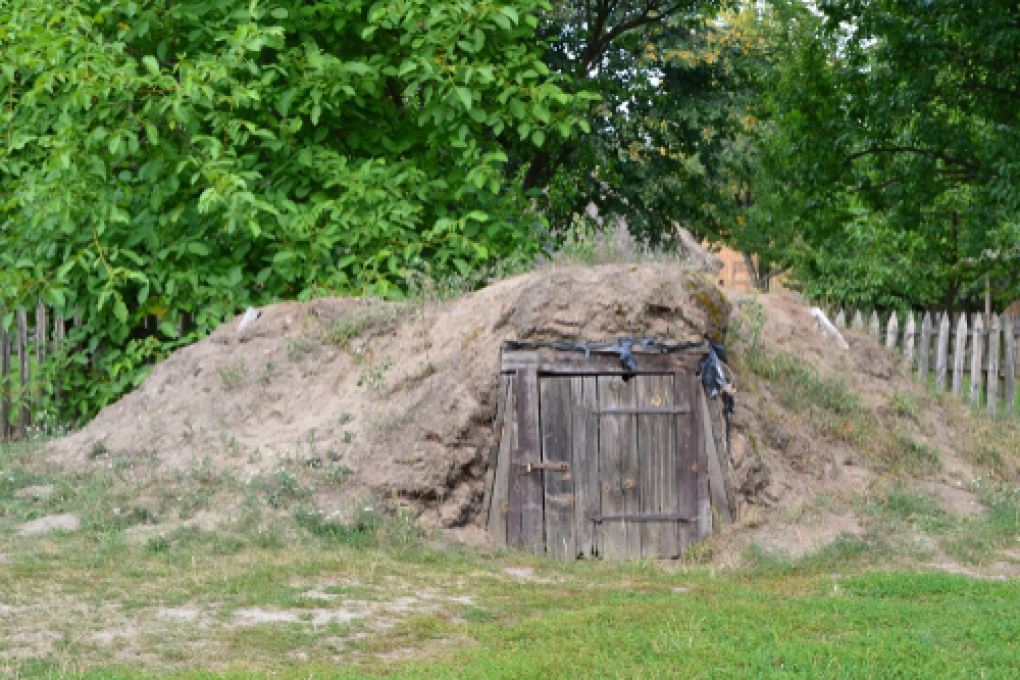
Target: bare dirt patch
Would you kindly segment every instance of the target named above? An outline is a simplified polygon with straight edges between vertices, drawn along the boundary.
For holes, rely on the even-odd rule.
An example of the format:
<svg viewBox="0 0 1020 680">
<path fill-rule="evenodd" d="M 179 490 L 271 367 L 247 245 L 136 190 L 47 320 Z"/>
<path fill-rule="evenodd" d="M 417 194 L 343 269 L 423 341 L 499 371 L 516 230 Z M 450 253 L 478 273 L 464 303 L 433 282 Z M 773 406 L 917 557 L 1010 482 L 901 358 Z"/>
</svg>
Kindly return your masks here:
<svg viewBox="0 0 1020 680">
<path fill-rule="evenodd" d="M 33 536 L 58 531 L 74 532 L 80 527 L 80 521 L 77 516 L 71 514 L 47 515 L 24 523 L 18 528 L 18 534 L 22 536 Z"/>
</svg>

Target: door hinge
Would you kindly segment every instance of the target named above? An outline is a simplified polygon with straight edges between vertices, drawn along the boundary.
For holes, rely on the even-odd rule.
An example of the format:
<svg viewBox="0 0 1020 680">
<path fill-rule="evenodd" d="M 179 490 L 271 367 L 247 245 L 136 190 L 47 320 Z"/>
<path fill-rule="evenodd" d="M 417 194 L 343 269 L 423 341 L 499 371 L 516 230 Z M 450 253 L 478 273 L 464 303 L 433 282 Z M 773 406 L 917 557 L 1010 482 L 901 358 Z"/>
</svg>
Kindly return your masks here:
<svg viewBox="0 0 1020 680">
<path fill-rule="evenodd" d="M 545 462 L 543 463 L 529 463 L 521 465 L 522 472 L 527 473 L 538 470 L 544 470 L 564 472 L 569 471 L 569 464 L 565 462 Z"/>
</svg>

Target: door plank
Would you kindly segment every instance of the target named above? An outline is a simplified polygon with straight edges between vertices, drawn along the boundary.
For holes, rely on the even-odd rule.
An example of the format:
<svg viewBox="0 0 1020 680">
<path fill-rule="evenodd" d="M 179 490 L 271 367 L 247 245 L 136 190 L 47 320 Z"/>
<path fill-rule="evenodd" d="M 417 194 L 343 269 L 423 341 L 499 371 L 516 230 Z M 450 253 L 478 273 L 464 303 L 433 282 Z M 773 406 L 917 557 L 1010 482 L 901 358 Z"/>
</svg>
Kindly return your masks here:
<svg viewBox="0 0 1020 680">
<path fill-rule="evenodd" d="M 642 489 L 637 440 L 637 423 L 640 416 L 632 415 L 601 416 L 603 420 L 607 418 L 621 419 L 620 442 L 622 484 L 624 499 L 625 514 L 641 514 L 640 495 L 646 492 Z M 642 525 L 624 522 L 626 533 L 626 552 L 625 559 L 639 559 L 642 554 Z M 620 382 L 620 402 L 617 407 L 628 408 L 635 408 L 637 404 L 638 384 L 641 377 L 633 377 L 629 380 Z"/>
<path fill-rule="evenodd" d="M 714 435 L 710 409 L 714 406 L 710 404 L 705 393 L 705 389 L 699 386 L 698 390 L 701 407 L 705 446 L 707 457 L 707 471 L 709 478 L 709 487 L 712 507 L 723 525 L 728 525 L 732 522 L 722 463 L 723 459 L 718 448 Z"/>
<path fill-rule="evenodd" d="M 595 527 L 590 518 L 600 514 L 599 441 L 599 419 L 593 413 L 597 406 L 597 379 L 593 377 L 571 377 L 572 458 L 570 474 L 573 482 L 575 500 L 574 517 L 575 548 L 578 555 L 588 557 L 596 555 Z"/>
<path fill-rule="evenodd" d="M 676 513 L 684 517 L 696 517 L 698 513 L 698 483 L 697 447 L 700 429 L 694 421 L 699 409 L 694 408 L 689 414 L 677 414 L 676 426 L 677 494 Z M 678 371 L 674 375 L 674 405 L 679 406 L 694 406 L 698 403 L 693 400 L 690 384 L 694 382 L 690 374 Z M 678 527 L 679 548 L 682 555 L 698 539 L 697 522 L 679 522 Z"/>
<path fill-rule="evenodd" d="M 669 502 L 674 498 L 675 480 L 675 438 L 673 434 L 674 418 L 668 415 L 644 415 L 637 418 L 637 436 L 641 482 L 639 487 L 640 509 L 641 514 L 657 515 L 670 513 L 674 508 Z M 642 557 L 674 557 L 679 553 L 674 523 L 650 522 L 640 525 Z M 638 377 L 638 407 L 671 409 L 673 405 L 672 375 Z"/>
<path fill-rule="evenodd" d="M 543 377 L 539 379 L 540 393 L 540 419 L 542 439 L 542 463 L 571 463 L 572 448 L 571 379 L 563 377 Z M 545 547 L 548 555 L 561 559 L 576 559 L 573 525 L 574 497 L 571 476 L 574 470 L 568 467 L 566 472 L 551 470 L 534 471 L 530 474 L 542 477 L 544 492 Z"/>
<path fill-rule="evenodd" d="M 600 514 L 610 516 L 628 514 L 625 500 L 622 461 L 624 444 L 628 438 L 633 439 L 633 415 L 601 416 L 599 424 L 599 476 L 601 491 Z M 598 549 L 599 555 L 607 559 L 624 559 L 627 555 L 627 525 L 623 522 L 604 522 L 596 526 Z M 598 405 L 600 410 L 622 406 L 633 406 L 627 400 L 629 389 L 619 376 L 598 376 Z"/>
<path fill-rule="evenodd" d="M 516 388 L 517 396 L 517 457 L 516 466 L 511 469 L 511 474 L 517 477 L 521 495 L 521 546 L 531 550 L 544 551 L 543 490 L 540 475 L 524 472 L 524 466 L 541 462 L 539 406 L 539 389 L 537 372 L 532 369 L 518 371 Z"/>
<path fill-rule="evenodd" d="M 507 545 L 507 521 L 508 505 L 510 453 L 513 442 L 514 413 L 513 402 L 513 386 L 514 376 L 506 376 L 501 388 L 501 395 L 503 406 L 500 410 L 503 418 L 497 418 L 498 451 L 494 468 L 488 522 L 488 529 L 492 540 L 498 545 Z"/>
</svg>

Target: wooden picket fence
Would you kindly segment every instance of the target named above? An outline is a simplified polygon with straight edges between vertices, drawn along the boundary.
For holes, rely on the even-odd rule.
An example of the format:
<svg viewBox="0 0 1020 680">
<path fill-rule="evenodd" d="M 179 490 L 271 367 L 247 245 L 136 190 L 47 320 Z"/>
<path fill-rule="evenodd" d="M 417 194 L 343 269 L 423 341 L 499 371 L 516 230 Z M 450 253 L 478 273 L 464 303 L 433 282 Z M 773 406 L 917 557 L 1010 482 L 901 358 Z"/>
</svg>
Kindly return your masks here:
<svg viewBox="0 0 1020 680">
<path fill-rule="evenodd" d="M 21 308 L 15 310 L 13 327 L 9 331 L 0 328 L 0 440 L 25 439 L 31 427 L 41 424 L 41 400 L 38 393 L 32 395 L 32 375 L 43 363 L 50 353 L 58 351 L 64 340 L 66 330 L 70 324 L 80 325 L 79 317 L 68 319 L 40 303 L 32 310 Z M 0 317 L 6 315 L 7 307 L 0 304 Z M 12 413 L 12 406 L 17 401 L 20 413 Z M 56 396 L 58 403 L 63 395 L 57 387 Z M 17 368 L 17 376 L 13 374 L 13 368 Z M 35 362 L 30 361 L 34 354 Z M 15 399 L 16 394 L 22 398 Z"/>
<path fill-rule="evenodd" d="M 41 302 L 33 308 L 14 307 L 14 322 L 9 330 L 0 329 L 0 442 L 27 438 L 34 428 L 43 428 L 48 418 L 59 423 L 65 395 L 58 380 L 47 395 L 49 413 L 44 412 L 42 387 L 38 384 L 39 368 L 48 357 L 61 350 L 68 329 L 82 325 L 80 314 L 49 308 Z M 161 319 L 152 316 L 141 318 L 142 332 L 157 333 Z M 180 314 L 176 325 L 179 336 L 195 322 L 194 314 Z M 0 318 L 4 317 L 12 306 L 0 303 Z M 98 364 L 99 353 L 91 356 L 90 361 L 94 367 Z"/>
<path fill-rule="evenodd" d="M 900 321 L 895 311 L 883 320 L 876 310 L 867 315 L 861 311 L 840 309 L 835 312 L 834 324 L 838 327 L 850 329 L 870 335 L 899 357 L 904 369 L 925 383 L 933 382 L 937 389 L 951 392 L 993 413 L 1003 410 L 1013 414 L 1017 407 L 1017 378 L 1020 371 L 1020 316 L 1005 315 L 960 314 L 921 312 L 908 314 L 901 330 Z"/>
</svg>

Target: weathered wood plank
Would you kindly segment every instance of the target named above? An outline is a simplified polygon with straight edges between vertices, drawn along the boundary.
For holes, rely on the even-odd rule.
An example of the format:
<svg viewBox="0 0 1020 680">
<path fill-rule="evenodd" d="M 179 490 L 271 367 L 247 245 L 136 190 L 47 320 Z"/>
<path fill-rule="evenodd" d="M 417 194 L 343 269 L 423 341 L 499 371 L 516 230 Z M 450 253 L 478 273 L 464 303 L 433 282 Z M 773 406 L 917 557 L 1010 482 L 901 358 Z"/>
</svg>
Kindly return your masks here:
<svg viewBox="0 0 1020 680">
<path fill-rule="evenodd" d="M 633 422 L 636 416 L 628 415 L 601 417 L 599 424 L 599 467 L 601 494 L 600 514 L 609 516 L 627 514 L 623 472 L 623 450 L 628 439 L 633 440 L 634 434 Z M 623 522 L 597 524 L 596 529 L 599 555 L 607 559 L 623 559 L 627 557 L 627 525 Z M 598 381 L 598 404 L 600 411 L 608 408 L 635 405 L 629 401 L 633 390 L 617 376 L 599 376 Z"/>
<path fill-rule="evenodd" d="M 844 310 L 840 309 L 836 315 L 835 320 L 835 325 L 840 329 L 846 329 L 846 316 Z"/>
<path fill-rule="evenodd" d="M 645 416 L 627 415 L 602 416 L 602 420 L 609 418 L 621 421 L 620 436 L 621 469 L 625 514 L 634 515 L 641 513 L 640 495 L 643 491 L 640 486 L 640 469 L 637 439 L 637 423 Z M 622 408 L 638 408 L 638 385 L 648 377 L 638 376 L 628 380 L 620 381 L 620 402 L 618 406 Z M 626 530 L 626 559 L 640 559 L 642 548 L 642 526 L 625 522 Z"/>
<path fill-rule="evenodd" d="M 516 476 L 520 491 L 520 545 L 530 550 L 540 551 L 544 549 L 543 492 L 540 476 L 532 473 L 525 472 L 525 466 L 541 462 L 539 416 L 539 390 L 537 373 L 533 370 L 518 371 L 515 388 L 517 419 L 517 456 L 511 468 L 511 475 Z M 508 538 L 510 533 L 508 521 Z"/>
<path fill-rule="evenodd" d="M 927 382 L 930 366 L 930 352 L 932 332 L 932 321 L 930 312 L 926 312 L 922 322 L 921 331 L 918 348 L 918 380 L 923 384 Z"/>
<path fill-rule="evenodd" d="M 937 388 L 941 390 L 945 390 L 947 385 L 948 369 L 948 356 L 950 333 L 950 322 L 948 313 L 943 313 L 939 325 L 935 362 L 936 384 Z"/>
<path fill-rule="evenodd" d="M 595 539 L 595 527 L 590 518 L 600 514 L 599 439 L 599 419 L 593 412 L 597 406 L 597 381 L 596 377 L 571 377 L 572 460 L 571 477 L 573 484 L 575 500 L 574 521 L 575 546 L 578 554 L 587 557 L 595 556 L 597 550 Z"/>
<path fill-rule="evenodd" d="M 10 415 L 11 402 L 10 397 L 11 349 L 11 337 L 9 332 L 0 327 L 0 436 L 5 440 L 11 438 Z M 0 308 L 0 320 L 6 315 L 6 305 Z"/>
<path fill-rule="evenodd" d="M 679 491 L 678 486 L 676 442 L 676 415 L 668 417 L 656 417 L 657 426 L 662 428 L 659 434 L 662 444 L 660 462 L 660 475 L 659 484 L 660 506 L 662 513 L 674 513 L 677 506 L 676 501 Z M 677 527 L 667 523 L 659 528 L 659 551 L 663 557 L 678 558 L 681 554 Z M 664 404 L 672 408 L 676 406 L 676 391 L 674 386 L 675 374 L 663 377 L 662 385 Z"/>
<path fill-rule="evenodd" d="M 571 476 L 574 471 L 570 466 L 572 456 L 571 377 L 543 377 L 539 379 L 540 391 L 540 420 L 542 436 L 542 463 L 565 463 L 569 465 L 566 472 L 548 470 L 532 473 L 541 475 L 543 482 L 546 551 L 548 555 L 561 559 L 576 559 L 576 550 L 574 540 L 574 497 Z"/>
<path fill-rule="evenodd" d="M 505 373 L 531 369 L 544 374 L 594 375 L 623 375 L 632 373 L 625 369 L 618 356 L 593 354 L 588 359 L 580 352 L 571 352 L 542 349 L 543 350 L 523 350 L 503 351 L 501 358 L 501 370 Z M 634 353 L 637 365 L 636 374 L 659 374 L 672 372 L 678 368 L 695 369 L 702 353 L 695 351 L 680 353 L 666 354 Z"/>
<path fill-rule="evenodd" d="M 913 312 L 908 314 L 904 335 L 904 343 L 902 360 L 904 369 L 907 374 L 912 374 L 914 365 L 914 350 L 916 335 L 916 324 Z"/>
<path fill-rule="evenodd" d="M 702 421 L 705 431 L 704 439 L 706 447 L 710 497 L 714 516 L 718 516 L 724 526 L 731 524 L 732 520 L 721 458 L 712 429 L 712 422 L 710 412 L 711 406 L 702 387 L 699 392 L 702 414 Z"/>
<path fill-rule="evenodd" d="M 858 332 L 864 332 L 865 326 L 862 313 L 860 310 L 856 310 L 854 314 L 851 326 L 851 330 Z"/>
<path fill-rule="evenodd" d="M 708 413 L 713 437 L 719 457 L 720 463 L 724 476 L 730 468 L 731 462 L 729 447 L 726 441 L 725 425 L 720 406 L 721 399 L 708 400 Z M 726 487 L 726 492 L 730 517 L 735 517 L 736 509 L 736 497 L 732 488 Z"/>
<path fill-rule="evenodd" d="M 986 406 L 989 413 L 996 413 L 999 406 L 999 385 L 1000 377 L 999 373 L 1001 345 L 1001 321 L 999 316 L 993 314 L 990 325 L 988 347 L 988 369 L 986 383 Z"/>
<path fill-rule="evenodd" d="M 16 314 L 17 328 L 17 344 L 19 359 L 19 368 L 21 388 L 21 395 L 20 400 L 21 405 L 19 429 L 21 438 L 26 439 L 31 415 L 28 396 L 28 387 L 30 383 L 30 366 L 28 346 L 28 322 L 26 309 L 19 309 Z"/>
<path fill-rule="evenodd" d="M 48 343 L 48 333 L 47 312 L 45 307 L 41 301 L 39 301 L 36 310 L 36 361 L 37 371 L 41 370 L 47 355 Z M 38 424 L 42 425 L 42 392 L 40 389 L 36 397 L 36 408 Z"/>
<path fill-rule="evenodd" d="M 686 517 L 697 517 L 699 512 L 698 475 L 698 455 L 697 450 L 698 440 L 702 435 L 700 431 L 700 422 L 696 419 L 697 409 L 693 409 L 691 413 L 677 416 L 676 426 L 677 446 L 677 514 Z M 690 374 L 678 371 L 674 375 L 674 405 L 679 406 L 691 406 L 697 404 L 691 385 L 695 383 Z M 678 533 L 681 555 L 700 537 L 698 524 L 685 522 L 678 525 Z"/>
<path fill-rule="evenodd" d="M 512 379 L 512 394 L 513 426 L 511 444 L 510 463 L 508 467 L 508 504 L 506 524 L 506 545 L 519 548 L 523 546 L 523 538 L 521 518 L 521 510 L 523 503 L 523 479 L 520 472 L 524 458 L 521 449 L 518 424 L 520 392 L 521 387 L 520 374 L 513 374 Z"/>
<path fill-rule="evenodd" d="M 877 311 L 873 311 L 869 323 L 868 334 L 877 341 L 881 342 L 881 330 L 879 317 Z"/>
<path fill-rule="evenodd" d="M 499 466 L 499 455 L 504 440 L 507 390 L 509 376 L 500 374 L 497 401 L 497 409 L 495 418 L 493 422 L 493 442 L 490 448 L 489 458 L 486 473 L 482 510 L 484 523 L 491 537 L 493 535 L 492 526 L 492 503 L 495 493 L 496 472 Z M 504 528 L 504 541 L 505 539 L 505 526 Z"/>
<path fill-rule="evenodd" d="M 979 403 L 982 390 L 982 372 L 985 341 L 984 332 L 983 315 L 975 313 L 972 335 L 971 333 L 972 343 L 969 399 L 975 406 Z"/>
<path fill-rule="evenodd" d="M 892 352 L 896 348 L 899 336 L 899 328 L 897 315 L 895 311 L 891 315 L 887 327 L 885 345 L 888 350 Z"/>
<path fill-rule="evenodd" d="M 672 414 L 637 416 L 637 446 L 639 470 L 638 497 L 639 495 L 639 514 L 656 515 L 672 512 L 672 507 L 668 506 L 667 483 L 665 477 L 668 473 L 667 460 L 672 457 L 675 440 L 669 436 Z M 654 376 L 637 377 L 637 403 L 639 408 L 670 410 L 673 402 L 672 376 Z M 670 557 L 667 536 L 674 535 L 672 546 L 676 545 L 674 526 L 650 521 L 638 527 L 641 544 L 641 557 Z"/>
<path fill-rule="evenodd" d="M 1003 333 L 1005 345 L 1004 370 L 1004 396 L 1007 412 L 1013 413 L 1016 409 L 1017 350 L 1018 346 L 1017 338 L 1014 334 L 1015 330 L 1014 319 L 1009 315 L 1003 315 Z"/>
<path fill-rule="evenodd" d="M 63 349 L 63 345 L 65 337 L 65 320 L 62 313 L 57 313 L 54 319 L 54 334 L 52 352 L 58 355 Z M 57 407 L 58 415 L 63 413 L 63 400 L 64 394 L 62 388 L 62 382 L 58 376 L 55 382 L 55 398 Z"/>
<path fill-rule="evenodd" d="M 699 400 L 703 387 L 700 381 L 692 374 L 687 375 L 687 403 L 692 406 L 690 423 L 691 431 L 690 444 L 694 449 L 695 466 L 693 470 L 695 474 L 697 513 L 697 540 L 701 540 L 711 535 L 712 529 L 712 513 L 708 471 L 707 445 L 705 439 L 705 430 L 702 422 L 703 412 L 698 406 Z"/>
<path fill-rule="evenodd" d="M 965 362 L 968 334 L 967 314 L 964 313 L 959 316 L 954 343 L 952 392 L 957 397 L 962 395 L 964 373 L 966 369 Z"/>
</svg>

